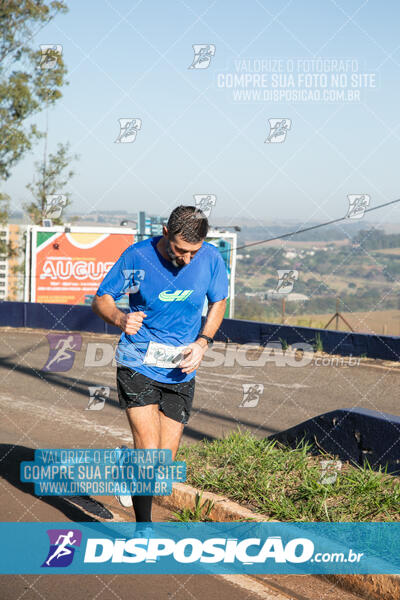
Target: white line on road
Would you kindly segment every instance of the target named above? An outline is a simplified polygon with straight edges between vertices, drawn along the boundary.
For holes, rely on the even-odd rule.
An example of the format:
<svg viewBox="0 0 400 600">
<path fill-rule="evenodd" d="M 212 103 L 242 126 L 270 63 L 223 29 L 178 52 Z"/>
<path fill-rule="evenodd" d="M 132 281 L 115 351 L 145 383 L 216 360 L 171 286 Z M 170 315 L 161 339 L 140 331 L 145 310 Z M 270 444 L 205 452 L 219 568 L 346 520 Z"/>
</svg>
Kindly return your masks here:
<svg viewBox="0 0 400 600">
<path fill-rule="evenodd" d="M 9 411 L 10 408 L 33 414 L 40 416 L 41 420 L 47 419 L 53 423 L 55 421 L 74 428 L 78 428 L 86 432 L 92 431 L 94 433 L 115 438 L 119 441 L 132 443 L 132 437 L 127 427 L 123 429 L 109 425 L 100 425 L 88 419 L 82 414 L 76 415 L 73 411 L 64 409 L 59 407 L 53 410 L 49 409 L 49 404 L 41 403 L 36 397 L 33 403 L 31 398 L 20 397 L 19 399 L 13 398 L 2 394 L 0 397 L 0 405 Z"/>
<path fill-rule="evenodd" d="M 285 388 L 290 389 L 297 389 L 308 388 L 313 387 L 308 385 L 296 383 L 290 384 L 279 383 L 265 382 L 264 385 L 269 386 L 273 386 Z"/>
<path fill-rule="evenodd" d="M 238 586 L 250 593 L 249 596 L 258 598 L 262 600 L 288 600 L 291 596 L 284 595 L 256 581 L 245 575 L 224 575 L 226 574 L 217 576 L 232 584 Z"/>
</svg>

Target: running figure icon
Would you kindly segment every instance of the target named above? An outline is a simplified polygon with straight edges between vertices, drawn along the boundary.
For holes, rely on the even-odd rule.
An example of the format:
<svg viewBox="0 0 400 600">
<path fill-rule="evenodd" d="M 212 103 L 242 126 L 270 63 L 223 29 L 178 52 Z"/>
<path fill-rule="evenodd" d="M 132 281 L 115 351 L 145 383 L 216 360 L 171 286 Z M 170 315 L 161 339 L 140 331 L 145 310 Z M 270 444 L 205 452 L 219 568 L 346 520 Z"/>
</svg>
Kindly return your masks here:
<svg viewBox="0 0 400 600">
<path fill-rule="evenodd" d="M 67 555 L 72 554 L 72 550 L 66 546 L 76 544 L 79 540 L 72 539 L 74 534 L 73 531 L 69 531 L 68 534 L 63 535 L 63 534 L 60 535 L 55 543 L 57 545 L 57 549 L 55 551 L 48 559 L 45 564 L 49 566 L 51 561 L 56 558 L 57 559 Z M 60 542 L 61 538 L 64 541 Z"/>
<path fill-rule="evenodd" d="M 53 363 L 57 363 L 64 360 L 71 360 L 71 354 L 67 351 L 75 350 L 76 348 L 74 342 L 74 336 L 70 334 L 67 338 L 61 339 L 56 344 L 55 348 L 57 351 L 56 353 L 46 366 L 46 368 L 48 371 Z"/>
<path fill-rule="evenodd" d="M 291 128 L 291 119 L 284 118 L 282 119 L 269 119 L 268 121 L 270 130 L 268 136 L 265 140 L 265 143 L 281 143 L 285 141 L 287 133 Z"/>
</svg>

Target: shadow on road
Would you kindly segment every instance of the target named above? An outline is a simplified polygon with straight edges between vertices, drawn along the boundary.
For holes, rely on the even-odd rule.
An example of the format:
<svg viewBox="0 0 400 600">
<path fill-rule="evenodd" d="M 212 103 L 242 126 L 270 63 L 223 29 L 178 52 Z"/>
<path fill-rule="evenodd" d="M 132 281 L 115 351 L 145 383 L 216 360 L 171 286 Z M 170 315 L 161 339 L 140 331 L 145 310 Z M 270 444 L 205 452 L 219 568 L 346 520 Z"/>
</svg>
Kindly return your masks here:
<svg viewBox="0 0 400 600">
<path fill-rule="evenodd" d="M 13 372 L 30 377 L 41 382 L 46 382 L 52 385 L 82 396 L 88 400 L 88 386 L 99 386 L 101 382 L 91 379 L 82 379 L 81 377 L 72 375 L 68 376 L 61 373 L 48 372 L 34 369 L 27 366 L 18 364 L 3 357 L 0 361 L 0 367 Z M 197 412 L 203 415 L 227 424 L 238 423 L 239 420 L 231 416 L 219 414 L 213 411 L 194 406 L 193 409 L 193 415 Z M 279 431 L 270 427 L 260 426 L 258 422 L 240 419 L 240 425 L 245 428 L 255 428 L 259 431 L 265 432 L 268 436 Z M 217 438 L 201 432 L 187 425 L 184 430 L 185 436 L 195 440 L 201 441 L 203 439 L 213 440 Z M 107 399 L 107 404 L 119 409 L 119 402 L 111 397 Z M 111 386 L 111 391 L 116 394 L 116 386 Z"/>
<path fill-rule="evenodd" d="M 99 519 L 111 519 L 112 515 L 101 503 L 87 496 L 71 496 L 67 497 L 55 496 L 37 496 L 34 492 L 34 485 L 30 483 L 25 483 L 20 481 L 20 463 L 23 461 L 34 461 L 34 449 L 23 446 L 7 444 L 0 444 L 0 477 L 1 477 L 16 488 L 51 506 L 64 514 L 67 519 L 76 522 L 99 522 Z"/>
</svg>

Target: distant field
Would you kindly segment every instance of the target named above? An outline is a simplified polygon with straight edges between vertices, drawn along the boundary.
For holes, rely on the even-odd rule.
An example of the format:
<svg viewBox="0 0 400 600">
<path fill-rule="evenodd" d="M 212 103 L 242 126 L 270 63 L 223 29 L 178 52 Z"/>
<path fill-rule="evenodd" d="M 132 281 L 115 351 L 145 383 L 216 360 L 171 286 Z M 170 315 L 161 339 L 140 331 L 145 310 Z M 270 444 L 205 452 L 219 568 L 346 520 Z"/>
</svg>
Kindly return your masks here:
<svg viewBox="0 0 400 600">
<path fill-rule="evenodd" d="M 372 251 L 378 253 L 387 255 L 400 256 L 400 248 L 388 248 L 384 249 L 376 250 Z"/>
<path fill-rule="evenodd" d="M 298 241 L 287 239 L 283 239 L 281 240 L 277 240 L 263 244 L 263 246 L 267 247 L 276 246 L 281 246 L 288 250 L 288 247 L 299 248 L 297 249 L 303 248 L 308 249 L 314 247 L 324 247 L 330 244 L 337 246 L 341 246 L 350 245 L 349 239 L 342 240 L 322 241 Z M 244 249 L 239 252 L 247 253 L 253 251 L 253 247 L 251 247 Z M 254 242 L 256 240 L 244 240 L 246 241 L 241 241 L 240 245 Z M 259 246 L 255 246 L 254 250 L 258 252 Z M 267 233 L 264 239 L 268 237 Z"/>
<path fill-rule="evenodd" d="M 400 310 L 388 310 L 386 311 L 362 312 L 356 312 L 352 313 L 346 312 L 342 313 L 344 317 L 356 332 L 393 335 L 400 336 Z M 298 316 L 291 317 L 287 315 L 286 324 L 311 327 L 324 328 L 333 315 L 333 313 Z M 348 331 L 343 321 L 339 320 L 339 330 Z M 336 329 L 336 324 L 335 320 L 330 324 L 329 329 Z"/>
</svg>

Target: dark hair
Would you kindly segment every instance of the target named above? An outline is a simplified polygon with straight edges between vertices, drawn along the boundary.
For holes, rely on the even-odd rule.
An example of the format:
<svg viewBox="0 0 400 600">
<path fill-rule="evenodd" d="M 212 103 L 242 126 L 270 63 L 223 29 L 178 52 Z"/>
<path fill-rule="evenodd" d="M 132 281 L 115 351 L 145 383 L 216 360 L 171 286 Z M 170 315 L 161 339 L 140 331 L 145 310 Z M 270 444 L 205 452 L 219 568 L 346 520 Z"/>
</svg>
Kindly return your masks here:
<svg viewBox="0 0 400 600">
<path fill-rule="evenodd" d="M 207 218 L 201 210 L 194 206 L 186 206 L 180 205 L 174 209 L 170 215 L 167 225 L 168 232 L 168 236 L 171 240 L 176 235 L 180 234 L 184 240 L 190 243 L 197 243 L 206 238 L 209 226 Z"/>
</svg>

